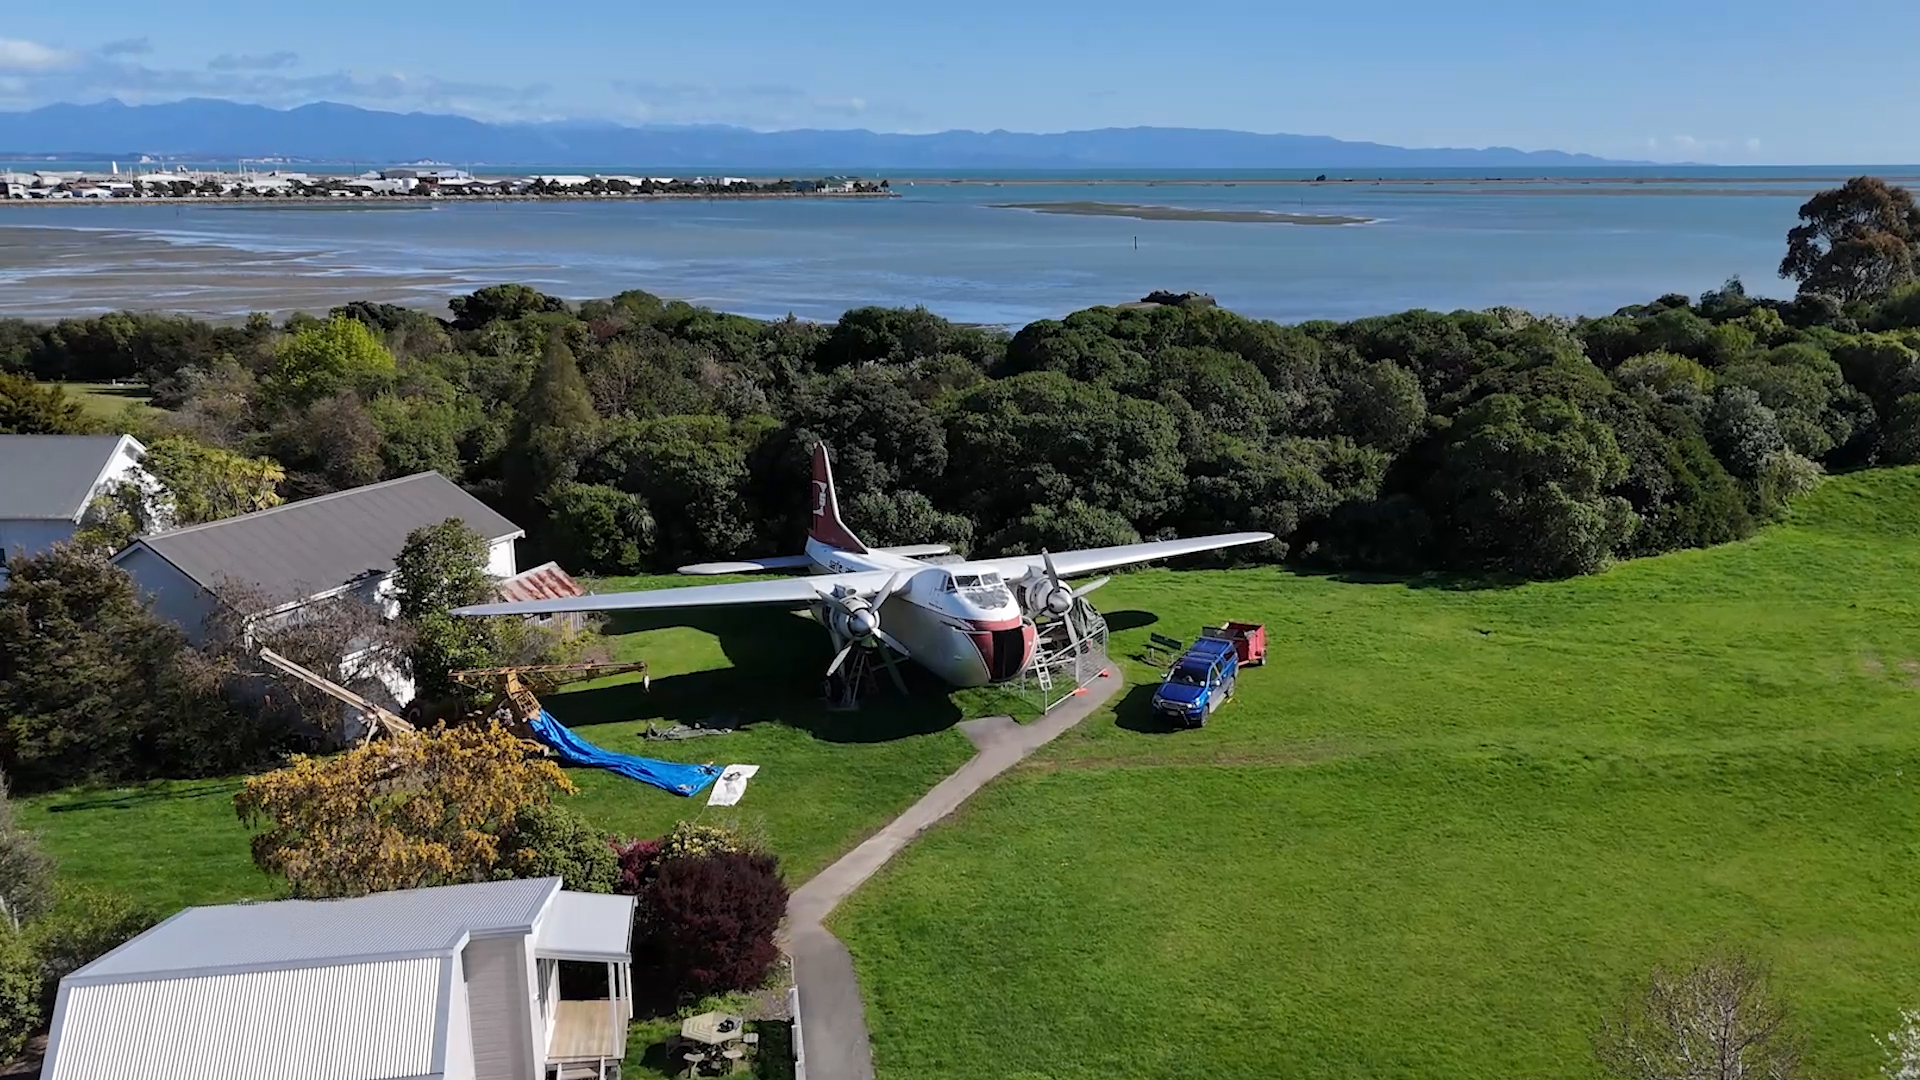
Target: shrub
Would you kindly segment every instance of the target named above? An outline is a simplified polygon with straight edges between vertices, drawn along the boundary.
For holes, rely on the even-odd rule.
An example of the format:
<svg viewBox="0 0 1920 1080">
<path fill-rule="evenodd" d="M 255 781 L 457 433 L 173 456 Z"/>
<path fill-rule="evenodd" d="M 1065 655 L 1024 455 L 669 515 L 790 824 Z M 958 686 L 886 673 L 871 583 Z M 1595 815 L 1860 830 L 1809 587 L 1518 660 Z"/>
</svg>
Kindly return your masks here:
<svg viewBox="0 0 1920 1080">
<path fill-rule="evenodd" d="M 618 866 L 618 879 L 613 891 L 625 895 L 640 896 L 651 882 L 659 864 L 664 846 L 664 839 L 646 839 L 648 840 L 611 841 L 609 845 L 615 854 Z"/>
<path fill-rule="evenodd" d="M 93 889 L 66 889 L 47 913 L 27 926 L 24 935 L 37 960 L 39 969 L 38 1003 L 43 1015 L 50 1016 L 61 979 L 154 925 L 158 920 L 156 913 L 126 897 Z"/>
<path fill-rule="evenodd" d="M 53 863 L 41 850 L 34 835 L 15 825 L 4 775 L 0 775 L 0 925 L 17 928 L 20 922 L 33 918 L 44 911 L 52 899 Z"/>
<path fill-rule="evenodd" d="M 1788 450 L 1774 455 L 1763 468 L 1756 485 L 1757 497 L 1763 513 L 1776 514 L 1782 511 L 1796 498 L 1811 491 L 1818 485 L 1824 474 L 1817 463 Z"/>
<path fill-rule="evenodd" d="M 1708 957 L 1681 971 L 1656 967 L 1642 995 L 1631 1001 L 1599 1032 L 1595 1051 L 1605 1074 L 1622 1080 L 1692 1080 L 1703 1077 L 1791 1080 L 1802 1075 L 1800 1040 L 1788 1024 L 1787 1010 L 1771 989 L 1767 968 L 1742 955 Z"/>
<path fill-rule="evenodd" d="M 23 934 L 4 920 L 0 920 L 0 1066 L 10 1061 L 22 1051 L 30 1037 L 39 1029 L 43 1016 L 40 1005 L 41 977 L 38 958 Z"/>
<path fill-rule="evenodd" d="M 668 983 L 684 996 L 697 997 L 722 992 L 750 990 L 763 984 L 779 953 L 773 938 L 786 908 L 788 892 L 778 873 L 777 861 L 770 855 L 723 851 L 696 857 L 663 860 L 640 902 L 647 952 L 657 960 Z"/>
<path fill-rule="evenodd" d="M 529 805 L 520 811 L 502 838 L 503 850 L 495 878 L 561 877 L 569 890 L 585 892 L 608 893 L 621 881 L 621 863 L 612 845 L 580 815 L 561 805 Z"/>
</svg>

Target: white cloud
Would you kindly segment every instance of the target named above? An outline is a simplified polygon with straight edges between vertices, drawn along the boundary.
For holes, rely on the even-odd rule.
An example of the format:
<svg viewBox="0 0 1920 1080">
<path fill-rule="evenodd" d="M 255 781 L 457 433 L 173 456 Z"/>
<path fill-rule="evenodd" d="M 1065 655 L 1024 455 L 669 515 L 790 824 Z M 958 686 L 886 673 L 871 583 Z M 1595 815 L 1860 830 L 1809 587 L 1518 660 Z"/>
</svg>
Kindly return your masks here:
<svg viewBox="0 0 1920 1080">
<path fill-rule="evenodd" d="M 98 47 L 95 51 L 99 56 L 108 57 L 130 55 L 144 55 L 152 52 L 153 48 L 148 38 L 136 37 L 112 41 Z"/>
<path fill-rule="evenodd" d="M 208 63 L 209 70 L 218 71 L 277 70 L 298 65 L 298 53 L 283 50 L 265 54 L 221 54 Z"/>
<path fill-rule="evenodd" d="M 73 61 L 73 55 L 39 43 L 22 39 L 0 38 L 0 71 L 21 72 L 45 71 L 62 67 Z"/>
<path fill-rule="evenodd" d="M 1762 143 L 1760 139 L 1756 137 L 1750 137 L 1745 142 L 1745 147 L 1749 153 L 1757 153 L 1761 148 Z"/>
</svg>

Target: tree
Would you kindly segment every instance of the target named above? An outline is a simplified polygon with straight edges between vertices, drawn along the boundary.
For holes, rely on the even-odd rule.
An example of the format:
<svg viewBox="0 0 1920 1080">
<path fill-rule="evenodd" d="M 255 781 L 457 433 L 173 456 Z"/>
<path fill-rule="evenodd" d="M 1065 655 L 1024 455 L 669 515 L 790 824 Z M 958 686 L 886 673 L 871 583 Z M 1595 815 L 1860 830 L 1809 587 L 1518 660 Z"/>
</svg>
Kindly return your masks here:
<svg viewBox="0 0 1920 1080">
<path fill-rule="evenodd" d="M 1139 542 L 1139 534 L 1124 517 L 1112 511 L 1090 505 L 1078 499 L 1070 499 L 1060 505 L 1040 505 L 990 538 L 985 546 L 991 551 L 1030 553 L 1042 550 L 1071 550 L 1112 546 Z"/>
<path fill-rule="evenodd" d="M 10 925 L 16 931 L 22 922 L 43 913 L 52 900 L 54 865 L 41 849 L 34 835 L 18 825 L 13 818 L 13 805 L 9 799 L 5 777 L 0 774 L 0 932 Z M 0 1052 L 0 1061 L 7 1056 Z"/>
<path fill-rule="evenodd" d="M 1444 465 L 1436 479 L 1439 513 L 1449 517 L 1457 530 L 1454 540 L 1458 556 L 1470 564 L 1487 565 L 1529 576 L 1558 577 L 1598 570 L 1628 540 L 1638 522 L 1627 501 L 1609 492 L 1626 478 L 1627 463 L 1607 425 L 1586 416 L 1569 403 L 1549 396 L 1528 401 L 1510 394 L 1495 394 L 1477 403 L 1456 421 Z"/>
<path fill-rule="evenodd" d="M 770 855 L 723 851 L 705 855 L 664 859 L 639 901 L 642 922 L 637 936 L 643 935 L 648 952 L 657 959 L 668 981 L 683 997 L 696 998 L 716 993 L 752 990 L 763 984 L 780 953 L 773 938 L 786 909 L 789 892 L 780 878 L 776 860 Z"/>
<path fill-rule="evenodd" d="M 655 524 L 642 499 L 607 485 L 566 482 L 555 487 L 543 500 L 549 513 L 550 541 L 560 562 L 574 570 L 600 574 L 632 574 L 641 571 L 653 549 Z"/>
<path fill-rule="evenodd" d="M 486 573 L 486 541 L 457 518 L 413 530 L 395 559 L 394 584 L 399 616 L 411 626 L 414 635 L 408 658 L 419 695 L 430 700 L 453 697 L 461 692 L 450 671 L 489 666 L 497 644 L 487 621 L 450 615 L 450 609 L 486 601 L 492 596 L 493 586 Z"/>
<path fill-rule="evenodd" d="M 448 302 L 454 314 L 453 326 L 457 330 L 473 330 L 494 321 L 516 319 L 527 315 L 566 311 L 566 303 L 561 299 L 543 294 L 528 286 L 519 284 L 505 284 L 483 288 L 467 296 L 454 298 Z"/>
<path fill-rule="evenodd" d="M 1881 459 L 1888 464 L 1920 464 L 1920 392 L 1902 396 L 1896 403 L 1884 427 L 1880 449 Z"/>
<path fill-rule="evenodd" d="M 327 322 L 299 330 L 278 344 L 264 390 L 270 400 L 285 410 L 297 410 L 345 389 L 369 397 L 393 378 L 397 367 L 393 356 L 364 322 L 352 318 L 338 317 Z"/>
<path fill-rule="evenodd" d="M 1746 387 L 1723 387 L 1715 393 L 1706 416 L 1706 436 L 1716 456 L 1733 475 L 1750 480 L 1758 476 L 1768 460 L 1786 447 L 1773 411 L 1763 404 L 1755 391 Z"/>
<path fill-rule="evenodd" d="M 89 428 L 79 400 L 69 397 L 62 386 L 40 386 L 27 377 L 0 372 L 0 434 L 71 434 L 84 432 Z"/>
<path fill-rule="evenodd" d="M 25 929 L 40 968 L 39 1004 L 43 1015 L 52 1015 L 60 980 L 156 924 L 157 913 L 141 903 L 120 894 L 89 888 L 63 887 L 51 908 Z"/>
<path fill-rule="evenodd" d="M 532 804 L 521 809 L 502 837 L 503 850 L 495 874 L 498 879 L 561 877 L 569 891 L 611 893 L 620 882 L 621 866 L 617 852 L 606 837 L 575 812 L 559 804 Z"/>
<path fill-rule="evenodd" d="M 1374 446 L 1391 453 L 1398 453 L 1420 436 L 1424 429 L 1428 413 L 1426 400 L 1418 379 L 1408 370 L 1390 362 L 1379 361 L 1360 365 L 1337 376 L 1335 381 L 1340 391 L 1335 410 L 1339 430 L 1364 446 Z"/>
<path fill-rule="evenodd" d="M 155 617 L 144 605 L 132 578 L 101 555 L 65 545 L 9 563 L 10 581 L 0 592 L 0 766 L 23 790 L 43 790 L 87 780 L 120 781 L 156 776 L 204 775 L 243 767 L 267 749 L 258 731 L 238 720 L 220 695 L 219 673 L 187 646 L 180 629 Z"/>
<path fill-rule="evenodd" d="M 1767 969 L 1744 955 L 1734 953 L 1709 957 L 1679 971 L 1656 966 L 1643 994 L 1625 1004 L 1618 1016 L 1603 1027 L 1596 1040 L 1596 1055 L 1604 1071 L 1619 1080 L 1794 1080 L 1801 1075 L 1801 1040 L 1790 1028 L 1788 1011 L 1773 993 Z"/>
<path fill-rule="evenodd" d="M 541 756 L 538 749 L 496 724 L 474 724 L 377 740 L 330 758 L 295 755 L 286 768 L 249 779 L 234 800 L 239 817 L 251 827 L 265 826 L 252 840 L 253 859 L 262 870 L 285 876 L 295 897 L 333 897 L 490 879 L 499 865 L 503 835 L 526 808 L 548 804 L 554 793 L 575 790 L 557 764 Z"/>
<path fill-rule="evenodd" d="M 516 410 L 514 430 L 506 463 L 510 485 L 526 497 L 537 498 L 558 483 L 572 478 L 588 446 L 587 435 L 599 419 L 573 354 L 560 334 L 548 336 L 537 373 Z"/>
<path fill-rule="evenodd" d="M 866 543 L 881 546 L 944 543 L 963 553 L 970 548 L 974 536 L 973 523 L 963 515 L 944 512 L 936 508 L 930 499 L 918 491 L 901 489 L 885 493 L 866 491 L 843 503 L 849 525 Z"/>
<path fill-rule="evenodd" d="M 154 483 L 135 478 L 121 479 L 104 491 L 89 510 L 86 542 L 110 551 L 119 549 L 135 535 L 215 521 L 281 505 L 278 484 L 286 477 L 280 464 L 271 458 L 246 456 L 175 436 L 155 440 L 141 460 L 141 468 Z"/>
<path fill-rule="evenodd" d="M 1800 224 L 1789 230 L 1787 252 L 1779 268 L 1780 276 L 1799 280 L 1801 293 L 1825 293 L 1847 303 L 1872 300 L 1913 279 L 1915 259 L 1920 253 L 1920 208 L 1909 191 L 1874 177 L 1863 176 L 1850 179 L 1843 186 L 1816 194 L 1799 209 Z"/>
</svg>

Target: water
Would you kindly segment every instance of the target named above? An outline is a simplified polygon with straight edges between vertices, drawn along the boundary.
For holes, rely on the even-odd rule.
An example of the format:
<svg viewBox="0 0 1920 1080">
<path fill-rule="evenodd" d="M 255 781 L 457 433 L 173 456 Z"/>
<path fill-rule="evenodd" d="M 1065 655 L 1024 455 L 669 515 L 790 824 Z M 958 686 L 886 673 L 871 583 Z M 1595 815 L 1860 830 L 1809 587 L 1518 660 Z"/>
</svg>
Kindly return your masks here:
<svg viewBox="0 0 1920 1080">
<path fill-rule="evenodd" d="M 574 299 L 638 288 L 753 316 L 831 319 L 853 305 L 922 305 L 958 321 L 1012 325 L 1164 289 L 1203 291 L 1244 314 L 1277 319 L 1346 318 L 1416 307 L 1447 309 L 1507 305 L 1566 314 L 1602 313 L 1667 292 L 1700 293 L 1737 274 L 1757 294 L 1789 294 L 1775 272 L 1798 207 L 1813 191 L 1850 170 L 1668 169 L 1559 170 L 1560 183 L 1499 185 L 1468 184 L 1481 170 L 1451 170 L 1433 184 L 1277 185 L 1244 174 L 1231 184 L 1031 177 L 1003 184 L 899 178 L 900 198 L 279 206 L 113 205 L 0 207 L 0 231 L 28 239 L 0 245 L 0 312 L 40 316 L 153 306 L 228 316 L 254 309 L 320 308 L 360 296 L 434 305 L 481 284 L 514 280 Z M 991 204 L 1079 201 L 1355 216 L 1374 220 L 1364 225 L 1320 226 L 1040 214 Z M 1606 183 L 1636 175 L 1687 178 L 1683 183 Z"/>
</svg>

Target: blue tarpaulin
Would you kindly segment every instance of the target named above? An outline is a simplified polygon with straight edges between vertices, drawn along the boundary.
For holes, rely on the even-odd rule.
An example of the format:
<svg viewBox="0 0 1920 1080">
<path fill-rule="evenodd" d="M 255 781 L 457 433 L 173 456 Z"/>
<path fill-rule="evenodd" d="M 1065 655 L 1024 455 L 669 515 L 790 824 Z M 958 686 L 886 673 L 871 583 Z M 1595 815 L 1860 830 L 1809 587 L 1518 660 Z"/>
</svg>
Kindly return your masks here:
<svg viewBox="0 0 1920 1080">
<path fill-rule="evenodd" d="M 709 785 L 720 775 L 721 768 L 715 765 L 702 765 L 668 762 L 611 752 L 583 739 L 543 710 L 531 726 L 536 739 L 556 752 L 566 765 L 601 768 L 682 796 L 693 796 Z"/>
</svg>

